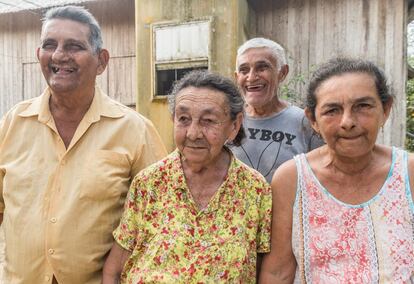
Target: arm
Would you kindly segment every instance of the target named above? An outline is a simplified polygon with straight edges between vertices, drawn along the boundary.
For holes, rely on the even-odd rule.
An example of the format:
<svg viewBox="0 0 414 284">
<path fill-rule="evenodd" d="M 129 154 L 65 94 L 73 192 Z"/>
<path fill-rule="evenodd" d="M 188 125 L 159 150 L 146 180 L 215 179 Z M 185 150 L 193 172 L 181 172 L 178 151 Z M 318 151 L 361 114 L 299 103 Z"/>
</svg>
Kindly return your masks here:
<svg viewBox="0 0 414 284">
<path fill-rule="evenodd" d="M 272 227 L 271 252 L 265 255 L 263 261 L 260 276 L 260 283 L 292 283 L 294 279 L 296 267 L 296 261 L 292 249 L 291 237 L 292 235 L 292 214 L 296 191 L 296 167 L 294 161 L 290 160 L 277 169 L 274 175 L 271 183 L 273 200 Z"/>
<path fill-rule="evenodd" d="M 411 193 L 414 203 L 414 154 L 408 154 L 408 170 L 409 180 L 411 189 Z"/>
<path fill-rule="evenodd" d="M 259 253 L 257 254 L 256 267 L 256 278 L 257 282 L 258 282 L 260 274 L 262 264 L 264 255 L 263 253 Z"/>
<path fill-rule="evenodd" d="M 132 253 L 118 245 L 115 241 L 105 262 L 103 270 L 103 279 L 102 284 L 115 284 L 119 283 L 121 273 L 126 262 Z"/>
<path fill-rule="evenodd" d="M 0 225 L 2 224 L 3 220 L 4 203 L 3 196 L 3 183 L 5 175 L 5 170 L 3 167 L 2 169 L 0 164 L 0 212 L 1 210 L 0 217 Z M 5 123 L 6 120 L 4 116 L 0 121 L 0 154 L 1 152 L 2 144 L 4 140 L 5 134 L 7 132 L 6 121 Z"/>
</svg>

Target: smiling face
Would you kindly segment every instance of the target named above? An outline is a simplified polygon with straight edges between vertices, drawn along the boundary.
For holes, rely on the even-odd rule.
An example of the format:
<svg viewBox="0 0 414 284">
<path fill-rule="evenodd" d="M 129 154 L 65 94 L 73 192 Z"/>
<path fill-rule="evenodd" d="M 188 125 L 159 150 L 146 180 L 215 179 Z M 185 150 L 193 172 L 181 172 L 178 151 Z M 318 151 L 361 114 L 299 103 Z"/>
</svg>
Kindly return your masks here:
<svg viewBox="0 0 414 284">
<path fill-rule="evenodd" d="M 364 73 L 347 73 L 340 75 L 331 77 L 322 83 L 315 91 L 316 99 L 315 117 L 314 120 L 311 114 L 307 109 L 307 116 L 312 122 L 314 129 L 321 134 L 330 149 L 334 151 L 337 155 L 349 157 L 350 158 L 362 156 L 372 150 L 376 141 L 377 135 L 380 128 L 385 122 L 390 112 L 391 106 L 391 102 L 383 105 L 378 95 L 374 80 L 371 75 Z"/>
<path fill-rule="evenodd" d="M 253 108 L 266 108 L 266 106 L 271 105 L 273 100 L 277 97 L 277 90 L 281 81 L 283 81 L 287 74 L 286 65 L 279 70 L 277 62 L 269 48 L 264 47 L 262 48 L 252 48 L 247 50 L 237 58 L 238 65 L 238 69 L 235 74 L 237 82 L 245 98 L 246 103 Z"/>
<path fill-rule="evenodd" d="M 207 165 L 215 163 L 223 152 L 223 146 L 228 138 L 231 140 L 235 138 L 241 125 L 242 115 L 232 122 L 229 114 L 230 110 L 225 96 L 222 92 L 206 88 L 187 87 L 181 90 L 177 95 L 175 103 L 174 118 L 174 132 L 175 142 L 179 150 L 184 157 L 184 162 L 203 165 Z"/>
<path fill-rule="evenodd" d="M 53 93 L 66 93 L 93 90 L 95 83 L 96 76 L 102 73 L 105 69 L 107 60 L 102 57 L 105 50 L 101 51 L 97 54 L 94 52 L 89 40 L 90 29 L 87 25 L 75 21 L 64 19 L 53 19 L 46 23 L 42 32 L 41 39 L 41 45 L 37 50 L 37 56 L 41 66 L 42 72 L 47 82 Z"/>
</svg>

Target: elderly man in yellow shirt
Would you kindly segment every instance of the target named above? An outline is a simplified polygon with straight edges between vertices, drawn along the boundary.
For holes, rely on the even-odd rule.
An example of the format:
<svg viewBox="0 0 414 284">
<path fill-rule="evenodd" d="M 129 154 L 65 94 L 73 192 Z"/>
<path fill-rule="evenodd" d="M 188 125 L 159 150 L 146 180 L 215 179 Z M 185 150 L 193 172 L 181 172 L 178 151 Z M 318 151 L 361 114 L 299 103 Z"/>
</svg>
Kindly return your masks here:
<svg viewBox="0 0 414 284">
<path fill-rule="evenodd" d="M 95 86 L 95 77 L 104 71 L 109 59 L 108 51 L 102 48 L 101 30 L 94 17 L 86 10 L 80 7 L 68 6 L 47 11 L 42 27 L 41 44 L 36 52 L 48 87 L 41 96 L 18 104 L 5 115 L 0 123 L 0 212 L 5 234 L 6 250 L 5 277 L 0 282 L 9 284 L 18 283 L 100 283 L 104 260 L 113 243 L 112 232 L 118 225 L 126 195 L 132 179 L 141 169 L 164 156 L 166 151 L 152 123 L 132 110 L 112 100 Z"/>
</svg>

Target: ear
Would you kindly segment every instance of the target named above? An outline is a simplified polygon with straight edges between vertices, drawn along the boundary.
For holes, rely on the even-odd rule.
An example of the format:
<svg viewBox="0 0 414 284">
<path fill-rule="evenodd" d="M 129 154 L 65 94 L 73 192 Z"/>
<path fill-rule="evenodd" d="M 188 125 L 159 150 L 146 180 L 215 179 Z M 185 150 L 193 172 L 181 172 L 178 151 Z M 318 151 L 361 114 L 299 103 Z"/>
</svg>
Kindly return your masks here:
<svg viewBox="0 0 414 284">
<path fill-rule="evenodd" d="M 306 107 L 304 111 L 307 118 L 315 132 L 320 133 L 320 130 L 315 118 L 311 110 L 307 107 Z"/>
<path fill-rule="evenodd" d="M 237 83 L 238 77 L 238 72 L 236 71 L 234 71 L 234 78 Z"/>
<path fill-rule="evenodd" d="M 279 82 L 285 81 L 284 80 L 287 76 L 289 72 L 289 66 L 286 64 L 282 66 L 278 74 L 278 76 Z"/>
<path fill-rule="evenodd" d="M 102 74 L 105 70 L 109 60 L 109 53 L 106 49 L 102 49 L 99 51 L 98 58 L 98 64 L 97 73 L 98 75 Z"/>
<path fill-rule="evenodd" d="M 242 124 L 243 118 L 243 113 L 241 112 L 237 114 L 236 118 L 232 123 L 232 128 L 230 133 L 228 139 L 229 140 L 231 141 L 235 139 L 239 131 Z"/>
<path fill-rule="evenodd" d="M 36 55 L 39 62 L 40 60 L 39 59 L 40 47 L 37 47 L 36 51 Z"/>
<path fill-rule="evenodd" d="M 383 126 L 389 117 L 392 107 L 393 102 L 393 98 L 391 96 L 390 99 L 384 104 L 383 105 L 384 113 L 383 124 Z"/>
</svg>

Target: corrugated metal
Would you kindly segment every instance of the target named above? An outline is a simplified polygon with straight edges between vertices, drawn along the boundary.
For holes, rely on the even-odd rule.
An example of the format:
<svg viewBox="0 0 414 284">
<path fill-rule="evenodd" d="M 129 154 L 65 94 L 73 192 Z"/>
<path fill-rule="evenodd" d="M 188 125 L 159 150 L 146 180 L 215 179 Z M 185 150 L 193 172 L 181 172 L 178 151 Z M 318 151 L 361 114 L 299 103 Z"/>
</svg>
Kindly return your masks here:
<svg viewBox="0 0 414 284">
<path fill-rule="evenodd" d="M 27 10 L 33 10 L 46 8 L 54 6 L 58 6 L 70 4 L 76 4 L 84 2 L 97 1 L 95 0 L 0 0 L 0 14 L 11 13 Z"/>
</svg>

